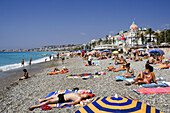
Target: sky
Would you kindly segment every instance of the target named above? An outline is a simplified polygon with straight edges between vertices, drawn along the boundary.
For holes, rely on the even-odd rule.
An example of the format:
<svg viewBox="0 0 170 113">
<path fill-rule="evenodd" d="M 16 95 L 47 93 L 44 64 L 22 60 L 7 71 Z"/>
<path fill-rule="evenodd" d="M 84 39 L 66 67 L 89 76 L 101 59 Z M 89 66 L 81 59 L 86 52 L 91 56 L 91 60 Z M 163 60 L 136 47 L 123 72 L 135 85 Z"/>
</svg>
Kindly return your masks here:
<svg viewBox="0 0 170 113">
<path fill-rule="evenodd" d="M 117 33 L 122 30 L 129 31 L 129 28 L 133 21 L 140 27 L 151 28 L 154 30 L 168 28 L 170 28 L 170 0 L 0 0 L 0 50 L 7 49 L 19 49 L 38 48 L 43 46 L 54 45 L 77 44 L 81 44 L 89 42 L 93 39 L 97 39 L 102 38 L 109 34 L 113 36 Z"/>
</svg>

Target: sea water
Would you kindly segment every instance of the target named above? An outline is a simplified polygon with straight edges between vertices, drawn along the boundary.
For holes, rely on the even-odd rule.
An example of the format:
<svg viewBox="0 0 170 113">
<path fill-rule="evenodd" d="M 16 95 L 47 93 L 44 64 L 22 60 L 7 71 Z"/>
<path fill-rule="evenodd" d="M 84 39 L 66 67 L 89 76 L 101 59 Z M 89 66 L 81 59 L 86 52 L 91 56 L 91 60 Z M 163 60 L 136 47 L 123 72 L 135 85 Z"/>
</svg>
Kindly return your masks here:
<svg viewBox="0 0 170 113">
<path fill-rule="evenodd" d="M 40 62 L 45 62 L 45 58 L 47 62 L 48 61 L 51 59 L 49 59 L 49 55 L 54 55 L 57 53 L 51 52 L 0 52 L 0 71 L 2 72 L 14 69 L 20 68 L 22 67 L 21 62 L 22 59 L 24 59 L 24 66 L 28 66 L 29 65 L 29 61 L 32 56 L 32 60 L 31 64 L 42 63 Z"/>
</svg>

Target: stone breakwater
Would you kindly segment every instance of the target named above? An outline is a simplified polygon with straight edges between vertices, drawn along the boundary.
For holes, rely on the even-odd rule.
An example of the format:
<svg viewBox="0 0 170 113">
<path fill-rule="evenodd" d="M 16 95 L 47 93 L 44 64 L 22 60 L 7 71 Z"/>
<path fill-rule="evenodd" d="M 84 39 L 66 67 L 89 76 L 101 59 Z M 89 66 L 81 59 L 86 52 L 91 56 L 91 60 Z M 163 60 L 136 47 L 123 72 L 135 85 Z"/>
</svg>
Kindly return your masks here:
<svg viewBox="0 0 170 113">
<path fill-rule="evenodd" d="M 109 96 L 113 95 L 118 94 L 118 96 L 130 96 L 140 101 L 150 105 L 166 113 L 170 113 L 170 94 L 159 94 L 143 95 L 139 95 L 131 90 L 136 89 L 143 88 L 137 85 L 127 86 L 123 85 L 127 82 L 124 81 L 120 82 L 116 82 L 114 77 L 122 75 L 123 72 L 107 72 L 106 75 L 99 76 L 98 78 L 94 78 L 85 80 L 81 79 L 70 79 L 66 78 L 66 75 L 71 74 L 78 74 L 88 72 L 94 73 L 93 72 L 101 71 L 101 69 L 106 69 L 106 68 L 109 64 L 110 63 L 114 64 L 114 61 L 110 59 L 102 60 L 100 60 L 100 66 L 85 66 L 85 61 L 81 58 L 74 58 L 70 59 L 66 59 L 66 63 L 62 66 L 61 61 L 57 62 L 56 63 L 57 67 L 60 69 L 64 66 L 68 68 L 70 70 L 69 72 L 65 74 L 51 75 L 47 75 L 47 72 L 52 71 L 54 71 L 53 70 L 55 66 L 54 65 L 51 67 L 45 68 L 40 71 L 30 78 L 26 80 L 19 81 L 16 85 L 12 87 L 7 91 L 5 93 L 1 99 L 0 103 L 1 101 L 0 112 L 5 113 L 9 112 L 12 113 L 14 112 L 19 113 L 35 112 L 64 113 L 71 113 L 77 110 L 80 107 L 60 108 L 52 108 L 54 109 L 48 111 L 44 111 L 38 108 L 33 111 L 28 111 L 28 107 L 39 103 L 37 99 L 39 98 L 43 98 L 49 94 L 50 92 L 58 90 L 62 90 L 70 88 L 71 89 L 75 87 L 79 87 L 81 89 L 92 89 L 93 93 L 98 97 L 105 96 Z M 146 62 L 146 60 L 140 62 L 136 62 L 128 61 L 131 63 L 131 67 L 133 67 L 136 74 L 143 70 L 144 70 L 144 66 Z M 162 77 L 166 79 L 166 81 L 170 82 L 169 73 L 170 75 L 170 70 L 154 70 L 156 77 Z M 113 65 L 117 68 L 120 68 L 120 65 Z M 165 57 L 170 58 L 170 55 Z"/>
</svg>

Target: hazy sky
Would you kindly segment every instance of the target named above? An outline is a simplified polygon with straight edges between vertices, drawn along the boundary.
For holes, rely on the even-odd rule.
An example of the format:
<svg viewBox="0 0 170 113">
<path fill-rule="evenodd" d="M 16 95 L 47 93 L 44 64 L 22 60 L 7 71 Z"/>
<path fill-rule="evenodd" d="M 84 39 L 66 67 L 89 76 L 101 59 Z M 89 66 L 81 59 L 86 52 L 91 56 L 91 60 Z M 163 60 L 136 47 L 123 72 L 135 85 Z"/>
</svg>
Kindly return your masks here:
<svg viewBox="0 0 170 113">
<path fill-rule="evenodd" d="M 148 28 L 150 27 L 154 30 L 168 28 L 170 28 L 170 0 L 0 0 L 0 50 L 5 49 L 30 48 L 41 47 L 47 45 L 77 44 L 88 42 L 93 39 L 97 39 L 102 38 L 109 34 L 113 35 L 121 30 L 129 30 L 129 27 L 134 19 L 135 17 L 135 23 L 140 27 L 144 27 Z"/>
</svg>

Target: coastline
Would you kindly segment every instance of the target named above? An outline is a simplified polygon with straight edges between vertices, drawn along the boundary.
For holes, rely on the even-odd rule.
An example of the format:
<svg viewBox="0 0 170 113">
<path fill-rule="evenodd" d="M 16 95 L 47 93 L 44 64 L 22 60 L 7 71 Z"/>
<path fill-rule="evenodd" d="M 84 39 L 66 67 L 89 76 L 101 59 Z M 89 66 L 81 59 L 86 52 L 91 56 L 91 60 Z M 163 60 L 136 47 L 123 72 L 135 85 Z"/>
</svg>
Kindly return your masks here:
<svg viewBox="0 0 170 113">
<path fill-rule="evenodd" d="M 45 69 L 51 67 L 57 66 L 58 65 L 57 62 L 58 62 L 57 60 L 55 61 L 52 60 L 52 61 L 43 62 L 35 64 L 33 64 L 32 63 L 31 68 L 28 66 L 27 66 L 20 68 L 16 69 L 3 72 L 0 72 L 1 76 L 2 75 L 0 79 L 0 90 L 1 88 L 0 94 L 0 98 L 1 100 L 2 96 L 6 90 L 8 90 L 12 87 L 16 86 L 20 81 L 19 82 L 19 78 L 23 76 L 23 71 L 21 71 L 25 68 L 27 69 L 29 74 L 29 78 L 28 79 L 34 76 L 38 73 L 39 73 Z"/>
</svg>

